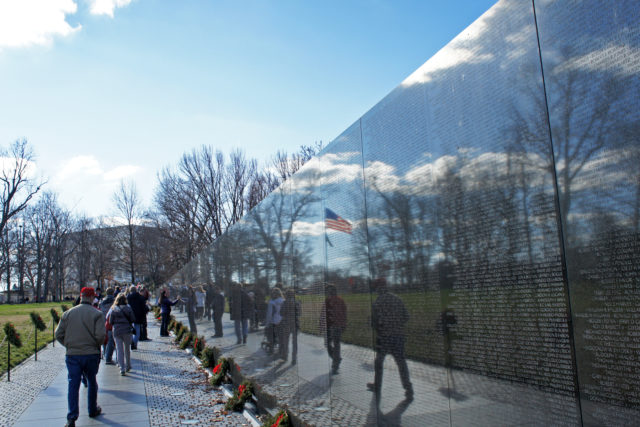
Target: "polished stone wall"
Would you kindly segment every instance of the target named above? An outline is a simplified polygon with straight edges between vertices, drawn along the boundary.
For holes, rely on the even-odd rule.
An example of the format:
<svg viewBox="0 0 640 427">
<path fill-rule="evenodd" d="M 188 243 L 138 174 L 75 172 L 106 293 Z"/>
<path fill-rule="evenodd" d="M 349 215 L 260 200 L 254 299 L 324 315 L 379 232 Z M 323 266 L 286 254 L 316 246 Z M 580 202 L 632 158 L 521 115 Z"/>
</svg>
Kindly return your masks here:
<svg viewBox="0 0 640 427">
<path fill-rule="evenodd" d="M 269 376 L 257 371 L 255 375 L 311 424 L 494 425 L 538 424 L 627 425 L 637 423 L 640 406 L 640 5 L 637 0 L 534 0 L 504 0 L 494 6 L 346 130 L 322 152 L 175 277 L 174 284 L 215 282 L 228 290 L 233 282 L 244 282 L 249 290 L 266 294 L 276 285 L 294 289 L 300 306 L 298 363 L 292 368 L 295 380 L 281 387 L 280 362 L 273 360 Z M 341 336 L 343 361 L 337 374 L 324 346 L 327 326 L 323 318 L 326 284 L 333 283 L 347 308 L 347 325 Z M 406 359 L 414 397 L 406 400 L 402 371 Z M 365 383 L 374 381 L 377 372 L 383 374 L 370 392 Z M 329 211 L 343 219 L 334 229 Z"/>
</svg>

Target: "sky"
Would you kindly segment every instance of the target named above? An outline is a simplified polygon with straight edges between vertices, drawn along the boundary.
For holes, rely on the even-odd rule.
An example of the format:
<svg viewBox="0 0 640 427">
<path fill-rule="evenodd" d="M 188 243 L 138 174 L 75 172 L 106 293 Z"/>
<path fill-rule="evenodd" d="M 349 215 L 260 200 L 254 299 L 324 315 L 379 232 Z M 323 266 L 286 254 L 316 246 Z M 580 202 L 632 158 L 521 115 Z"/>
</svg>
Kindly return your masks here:
<svg viewBox="0 0 640 427">
<path fill-rule="evenodd" d="M 348 1 L 240 0 L 0 0 L 0 148 L 6 148 L 17 139 L 26 138 L 36 154 L 34 173 L 47 181 L 45 189 L 57 193 L 61 204 L 78 215 L 114 216 L 112 197 L 122 179 L 135 182 L 144 206 L 151 206 L 159 170 L 176 165 L 183 153 L 208 144 L 227 153 L 236 147 L 265 164 L 279 149 L 289 152 L 318 141 L 328 144 L 491 6 L 495 0 L 352 0 Z"/>
</svg>

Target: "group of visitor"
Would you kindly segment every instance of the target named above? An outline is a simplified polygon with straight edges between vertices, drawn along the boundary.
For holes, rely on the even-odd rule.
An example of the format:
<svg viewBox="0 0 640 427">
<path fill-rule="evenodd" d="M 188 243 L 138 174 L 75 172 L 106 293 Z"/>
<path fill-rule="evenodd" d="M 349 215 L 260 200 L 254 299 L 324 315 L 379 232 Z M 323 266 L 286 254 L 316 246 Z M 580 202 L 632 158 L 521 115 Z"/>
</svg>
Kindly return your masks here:
<svg viewBox="0 0 640 427">
<path fill-rule="evenodd" d="M 64 312 L 55 332 L 55 337 L 66 349 L 66 362 L 68 373 L 68 403 L 67 426 L 74 426 L 79 414 L 79 389 L 81 382 L 88 388 L 88 407 L 89 417 L 98 417 L 102 412 L 101 407 L 97 405 L 97 395 L 98 387 L 96 379 L 102 354 L 107 365 L 114 365 L 113 356 L 115 347 L 120 375 L 125 376 L 131 369 L 130 349 L 136 350 L 139 341 L 149 340 L 146 329 L 146 317 L 149 310 L 148 300 L 149 293 L 145 286 L 132 286 L 123 288 L 113 287 L 107 288 L 104 298 L 99 288 L 83 287 L 76 306 Z"/>
</svg>

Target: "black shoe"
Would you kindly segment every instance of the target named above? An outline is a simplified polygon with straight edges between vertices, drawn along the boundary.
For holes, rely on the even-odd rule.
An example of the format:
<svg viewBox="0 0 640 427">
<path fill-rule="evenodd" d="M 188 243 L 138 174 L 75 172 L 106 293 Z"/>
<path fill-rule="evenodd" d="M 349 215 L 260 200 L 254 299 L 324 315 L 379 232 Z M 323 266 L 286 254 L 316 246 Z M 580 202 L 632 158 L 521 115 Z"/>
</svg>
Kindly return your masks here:
<svg viewBox="0 0 640 427">
<path fill-rule="evenodd" d="M 245 335 L 243 338 L 243 344 L 246 344 L 247 340 L 247 338 Z"/>
<path fill-rule="evenodd" d="M 376 391 L 375 386 L 375 384 L 373 383 L 367 383 L 367 385 L 366 386 L 368 391 L 374 392 Z"/>
<path fill-rule="evenodd" d="M 332 368 L 331 374 L 333 375 L 337 375 L 339 373 L 339 369 L 336 367 L 334 368 Z"/>
<path fill-rule="evenodd" d="M 237 345 L 242 344 L 242 340 L 237 340 L 236 344 L 239 344 Z"/>
<path fill-rule="evenodd" d="M 102 408 L 99 406 L 97 406 L 95 411 L 89 414 L 90 419 L 91 418 L 94 418 L 102 414 Z"/>
<path fill-rule="evenodd" d="M 65 427 L 75 427 L 76 423 L 75 425 L 75 420 L 67 420 L 67 424 L 66 422 Z"/>
</svg>

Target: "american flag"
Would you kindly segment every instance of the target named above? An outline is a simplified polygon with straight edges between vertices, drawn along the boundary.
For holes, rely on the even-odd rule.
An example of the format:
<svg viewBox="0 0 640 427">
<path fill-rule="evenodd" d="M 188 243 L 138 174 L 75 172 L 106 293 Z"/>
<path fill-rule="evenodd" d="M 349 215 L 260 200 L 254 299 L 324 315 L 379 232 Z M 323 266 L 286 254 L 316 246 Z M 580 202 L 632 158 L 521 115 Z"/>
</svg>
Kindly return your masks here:
<svg viewBox="0 0 640 427">
<path fill-rule="evenodd" d="M 329 209 L 325 207 L 325 216 L 326 228 L 332 229 L 350 234 L 352 233 L 352 228 L 351 223 L 337 215 L 336 213 Z"/>
</svg>

